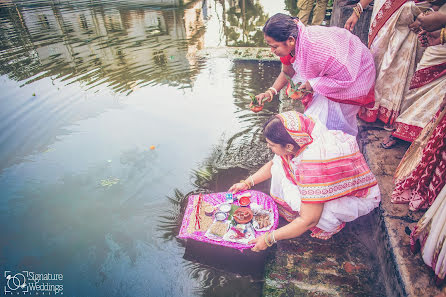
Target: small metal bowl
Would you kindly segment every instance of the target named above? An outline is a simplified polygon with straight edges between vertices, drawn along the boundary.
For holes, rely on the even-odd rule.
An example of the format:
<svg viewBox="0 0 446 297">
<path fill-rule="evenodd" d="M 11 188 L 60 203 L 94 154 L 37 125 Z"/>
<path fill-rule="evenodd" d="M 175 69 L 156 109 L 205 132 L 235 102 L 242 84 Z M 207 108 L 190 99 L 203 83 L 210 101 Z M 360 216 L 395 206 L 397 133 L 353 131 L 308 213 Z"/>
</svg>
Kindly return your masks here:
<svg viewBox="0 0 446 297">
<path fill-rule="evenodd" d="M 216 212 L 214 216 L 216 221 L 224 221 L 226 220 L 228 216 L 227 213 L 219 211 L 217 212 Z"/>
<path fill-rule="evenodd" d="M 220 204 L 218 208 L 219 210 L 220 211 L 226 213 L 228 213 L 231 209 L 231 204 L 227 203 L 222 203 L 224 204 Z"/>
</svg>

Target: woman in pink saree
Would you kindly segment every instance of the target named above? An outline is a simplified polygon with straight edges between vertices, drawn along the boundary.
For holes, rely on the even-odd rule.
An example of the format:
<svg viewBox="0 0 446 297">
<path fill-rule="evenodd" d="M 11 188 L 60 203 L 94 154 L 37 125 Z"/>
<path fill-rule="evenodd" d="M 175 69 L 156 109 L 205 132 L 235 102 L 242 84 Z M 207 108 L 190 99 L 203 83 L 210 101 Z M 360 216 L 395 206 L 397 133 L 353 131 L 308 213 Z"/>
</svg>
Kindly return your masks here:
<svg viewBox="0 0 446 297">
<path fill-rule="evenodd" d="M 355 137 L 338 130 L 329 130 L 316 118 L 311 118 L 295 111 L 290 111 L 273 116 L 264 126 L 264 134 L 269 147 L 276 156 L 244 181 L 235 184 L 228 190 L 234 193 L 248 189 L 255 184 L 271 179 L 271 187 L 270 194 L 278 206 L 279 214 L 290 223 L 250 242 L 256 244 L 252 250 L 257 251 L 266 249 L 272 242 L 297 237 L 308 230 L 312 232 L 311 236 L 322 239 L 327 239 L 341 230 L 345 224 L 371 212 L 380 202 L 380 192 L 375 178 L 359 149 Z"/>
<path fill-rule="evenodd" d="M 307 27 L 297 19 L 284 14 L 276 14 L 267 21 L 263 29 L 265 41 L 270 46 L 273 53 L 280 57 L 283 64 L 282 71 L 272 86 L 267 91 L 256 96 L 261 105 L 264 100 L 271 100 L 274 95 L 288 83 L 287 76 L 293 79 L 295 83 L 302 82 L 300 89 L 313 92 L 312 96 L 308 95 L 302 100 L 305 106 L 305 114 L 317 117 L 329 130 L 340 130 L 355 136 L 357 132 L 357 124 L 356 115 L 361 106 L 373 106 L 374 102 L 373 89 L 375 78 L 375 69 L 372 55 L 359 38 L 343 28 L 314 26 Z"/>
</svg>

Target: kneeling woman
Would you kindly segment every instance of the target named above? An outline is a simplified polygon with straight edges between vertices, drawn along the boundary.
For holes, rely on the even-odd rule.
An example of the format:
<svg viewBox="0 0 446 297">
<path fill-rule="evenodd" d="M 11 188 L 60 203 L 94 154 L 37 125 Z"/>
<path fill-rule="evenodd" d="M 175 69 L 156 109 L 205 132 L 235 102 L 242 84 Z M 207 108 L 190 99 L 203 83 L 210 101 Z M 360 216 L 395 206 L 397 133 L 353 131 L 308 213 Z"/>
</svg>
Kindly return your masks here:
<svg viewBox="0 0 446 297">
<path fill-rule="evenodd" d="M 234 184 L 229 190 L 234 193 L 239 191 L 248 189 L 252 184 L 259 183 L 271 178 L 271 195 L 278 205 L 279 213 L 290 223 L 270 233 L 266 233 L 252 241 L 255 245 L 252 250 L 257 251 L 263 250 L 275 241 L 297 237 L 308 230 L 312 231 L 311 236 L 323 239 L 327 239 L 342 229 L 346 223 L 367 214 L 379 205 L 380 199 L 380 194 L 376 179 L 368 167 L 363 156 L 359 150 L 355 137 L 340 131 L 327 129 L 318 119 L 305 116 L 295 111 L 290 111 L 276 115 L 264 125 L 264 134 L 269 147 L 275 155 L 272 161 L 266 164 L 244 182 Z"/>
</svg>

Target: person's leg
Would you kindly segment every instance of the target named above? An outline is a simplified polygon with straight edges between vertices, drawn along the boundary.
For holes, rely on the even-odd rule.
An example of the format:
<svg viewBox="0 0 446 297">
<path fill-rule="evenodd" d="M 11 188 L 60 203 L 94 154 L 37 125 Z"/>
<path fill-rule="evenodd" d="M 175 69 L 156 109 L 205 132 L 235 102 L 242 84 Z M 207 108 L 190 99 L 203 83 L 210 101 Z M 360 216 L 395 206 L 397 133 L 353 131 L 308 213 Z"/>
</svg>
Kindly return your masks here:
<svg viewBox="0 0 446 297">
<path fill-rule="evenodd" d="M 329 0 L 316 0 L 316 4 L 314 9 L 313 14 L 311 25 L 321 25 L 321 24 L 325 17 L 326 9 L 328 1 Z"/>
<path fill-rule="evenodd" d="M 308 23 L 310 14 L 313 7 L 314 0 L 298 0 L 297 7 L 298 5 L 299 10 L 298 17 L 303 24 L 307 25 Z"/>
</svg>

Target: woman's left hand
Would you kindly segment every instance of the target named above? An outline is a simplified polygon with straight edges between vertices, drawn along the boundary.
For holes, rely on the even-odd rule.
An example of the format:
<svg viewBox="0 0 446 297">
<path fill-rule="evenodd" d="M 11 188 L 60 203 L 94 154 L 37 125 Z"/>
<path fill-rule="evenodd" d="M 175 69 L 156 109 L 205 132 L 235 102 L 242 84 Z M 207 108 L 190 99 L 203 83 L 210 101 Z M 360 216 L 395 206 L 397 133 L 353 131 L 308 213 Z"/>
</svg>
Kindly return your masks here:
<svg viewBox="0 0 446 297">
<path fill-rule="evenodd" d="M 441 31 L 439 30 L 432 32 L 427 32 L 424 30 L 423 30 L 419 33 L 418 38 L 421 44 L 421 46 L 425 47 L 437 45 L 441 43 L 440 40 L 441 42 L 440 34 L 441 36 Z"/>
<path fill-rule="evenodd" d="M 248 242 L 251 244 L 255 244 L 255 245 L 251 250 L 255 252 L 259 252 L 268 248 L 268 247 L 265 242 L 265 237 L 267 233 L 266 233 Z"/>
<path fill-rule="evenodd" d="M 309 92 L 312 92 L 313 90 L 313 89 L 308 81 L 307 81 L 299 87 L 299 90 L 305 90 Z"/>
</svg>

